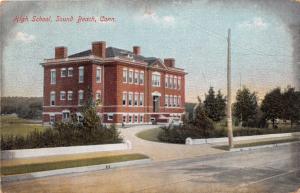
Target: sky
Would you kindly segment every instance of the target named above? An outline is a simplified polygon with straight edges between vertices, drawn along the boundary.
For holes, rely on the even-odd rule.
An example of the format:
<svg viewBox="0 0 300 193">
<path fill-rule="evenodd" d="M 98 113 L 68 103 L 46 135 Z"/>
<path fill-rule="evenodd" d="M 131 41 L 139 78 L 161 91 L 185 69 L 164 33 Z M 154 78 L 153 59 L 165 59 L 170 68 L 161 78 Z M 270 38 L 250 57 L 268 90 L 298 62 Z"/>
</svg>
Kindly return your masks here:
<svg viewBox="0 0 300 193">
<path fill-rule="evenodd" d="M 187 73 L 186 78 L 186 102 L 197 102 L 197 96 L 204 97 L 210 86 L 226 94 L 227 30 L 231 28 L 232 50 L 232 85 L 234 94 L 242 85 L 248 87 L 251 91 L 255 91 L 260 98 L 267 92 L 276 87 L 284 88 L 289 85 L 296 86 L 293 53 L 293 39 L 286 24 L 276 13 L 267 10 L 254 3 L 243 6 L 226 6 L 221 3 L 210 3 L 206 1 L 171 1 L 164 3 L 143 1 L 136 6 L 136 1 L 129 1 L 125 4 L 118 1 L 92 1 L 87 3 L 79 2 L 58 2 L 38 3 L 31 7 L 24 1 L 21 7 L 18 2 L 1 2 L 2 9 L 7 10 L 1 23 L 7 35 L 2 37 L 1 42 L 4 46 L 1 53 L 2 71 L 2 96 L 43 96 L 43 69 L 40 64 L 46 58 L 54 58 L 54 46 L 67 46 L 69 54 L 80 52 L 91 48 L 91 41 L 106 41 L 107 46 L 111 46 L 129 50 L 135 45 L 140 46 L 142 55 L 162 58 L 175 57 L 177 67 L 184 68 Z M 107 16 L 115 18 L 115 22 L 101 23 L 55 23 L 56 16 L 73 17 L 75 21 L 78 16 L 91 17 Z M 21 13 L 30 19 L 34 16 L 51 17 L 52 23 L 36 23 L 32 22 L 20 23 L 15 23 L 13 19 Z M 18 12 L 17 9 L 24 10 L 24 12 Z"/>
</svg>

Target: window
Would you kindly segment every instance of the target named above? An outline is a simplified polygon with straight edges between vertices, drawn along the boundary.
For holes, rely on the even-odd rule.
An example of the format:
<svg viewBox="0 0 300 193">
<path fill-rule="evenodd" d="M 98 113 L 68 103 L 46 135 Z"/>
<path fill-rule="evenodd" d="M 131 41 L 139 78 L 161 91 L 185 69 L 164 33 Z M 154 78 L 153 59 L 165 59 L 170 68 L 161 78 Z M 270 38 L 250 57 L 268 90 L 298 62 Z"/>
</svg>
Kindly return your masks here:
<svg viewBox="0 0 300 193">
<path fill-rule="evenodd" d="M 139 105 L 142 106 L 144 105 L 144 93 L 140 93 L 139 101 Z"/>
<path fill-rule="evenodd" d="M 132 123 L 132 115 L 129 115 L 128 118 L 128 122 L 131 123 Z"/>
<path fill-rule="evenodd" d="M 169 96 L 167 94 L 165 97 L 165 106 L 168 106 L 169 102 Z"/>
<path fill-rule="evenodd" d="M 78 104 L 81 105 L 83 104 L 84 95 L 84 91 L 80 90 L 78 93 Z"/>
<path fill-rule="evenodd" d="M 68 96 L 67 96 L 69 101 L 73 99 L 73 92 L 72 91 L 68 91 Z"/>
<path fill-rule="evenodd" d="M 96 72 L 96 83 L 101 83 L 101 71 L 102 71 L 100 67 L 97 67 Z"/>
<path fill-rule="evenodd" d="M 134 117 L 134 122 L 137 123 L 138 121 L 138 116 L 136 114 Z"/>
<path fill-rule="evenodd" d="M 170 96 L 169 101 L 169 106 L 172 107 L 173 105 L 173 96 Z"/>
<path fill-rule="evenodd" d="M 178 106 L 181 107 L 181 96 L 179 96 L 178 99 Z"/>
<path fill-rule="evenodd" d="M 66 77 L 67 76 L 67 72 L 66 68 L 62 68 L 61 71 L 61 77 Z"/>
<path fill-rule="evenodd" d="M 55 93 L 53 90 L 50 94 L 50 106 L 54 106 L 55 104 Z"/>
<path fill-rule="evenodd" d="M 160 87 L 160 74 L 152 74 L 152 86 L 156 87 Z"/>
<path fill-rule="evenodd" d="M 171 76 L 169 76 L 168 79 L 168 88 L 172 88 L 171 85 Z"/>
<path fill-rule="evenodd" d="M 137 93 L 135 93 L 134 102 L 134 106 L 138 106 L 138 100 L 139 94 Z"/>
<path fill-rule="evenodd" d="M 128 82 L 131 83 L 133 83 L 133 71 L 131 69 L 129 72 L 129 78 Z"/>
<path fill-rule="evenodd" d="M 143 85 L 144 83 L 144 71 L 140 71 L 139 78 L 139 84 Z"/>
<path fill-rule="evenodd" d="M 127 120 L 127 116 L 125 115 L 123 115 L 122 120 L 123 123 L 126 123 L 127 122 L 126 118 Z"/>
<path fill-rule="evenodd" d="M 73 68 L 71 67 L 69 68 L 68 69 L 68 77 L 72 77 L 73 75 Z"/>
<path fill-rule="evenodd" d="M 134 76 L 134 83 L 137 84 L 139 83 L 139 72 L 137 71 L 135 71 Z"/>
<path fill-rule="evenodd" d="M 101 95 L 101 91 L 97 91 L 95 95 L 96 104 L 99 105 L 101 104 L 102 99 Z"/>
<path fill-rule="evenodd" d="M 124 68 L 123 71 L 123 83 L 127 83 L 127 77 L 128 73 L 127 68 Z"/>
<path fill-rule="evenodd" d="M 128 105 L 131 106 L 132 106 L 133 94 L 134 93 L 129 93 L 128 96 Z"/>
<path fill-rule="evenodd" d="M 68 111 L 63 111 L 62 114 L 63 121 L 68 121 L 70 117 L 70 112 Z"/>
<path fill-rule="evenodd" d="M 140 123 L 143 123 L 144 122 L 144 118 L 143 115 L 140 115 Z"/>
<path fill-rule="evenodd" d="M 83 83 L 84 81 L 84 67 L 82 66 L 80 67 L 79 68 L 79 83 Z"/>
<path fill-rule="evenodd" d="M 113 114 L 108 114 L 108 118 L 107 119 L 108 121 L 112 121 L 113 119 Z"/>
<path fill-rule="evenodd" d="M 51 84 L 56 84 L 56 71 L 57 70 L 53 69 L 51 71 Z"/>
<path fill-rule="evenodd" d="M 174 77 L 174 89 L 177 89 L 177 77 Z"/>
<path fill-rule="evenodd" d="M 173 86 L 173 76 L 170 76 L 169 79 L 169 88 L 171 88 L 172 90 Z"/>
<path fill-rule="evenodd" d="M 174 96 L 174 102 L 173 107 L 174 105 L 176 108 L 177 105 L 178 100 L 177 102 L 177 96 Z"/>
<path fill-rule="evenodd" d="M 122 99 L 122 105 L 125 106 L 126 106 L 127 100 L 127 93 L 125 92 L 123 92 Z"/>
<path fill-rule="evenodd" d="M 181 77 L 178 77 L 178 89 L 181 89 Z"/>
<path fill-rule="evenodd" d="M 55 122 L 55 115 L 50 115 L 50 123 L 52 126 Z"/>
<path fill-rule="evenodd" d="M 168 82 L 169 76 L 167 74 L 165 77 L 165 87 L 168 88 Z"/>
<path fill-rule="evenodd" d="M 66 99 L 66 95 L 65 91 L 60 91 L 60 100 L 65 100 Z"/>
</svg>

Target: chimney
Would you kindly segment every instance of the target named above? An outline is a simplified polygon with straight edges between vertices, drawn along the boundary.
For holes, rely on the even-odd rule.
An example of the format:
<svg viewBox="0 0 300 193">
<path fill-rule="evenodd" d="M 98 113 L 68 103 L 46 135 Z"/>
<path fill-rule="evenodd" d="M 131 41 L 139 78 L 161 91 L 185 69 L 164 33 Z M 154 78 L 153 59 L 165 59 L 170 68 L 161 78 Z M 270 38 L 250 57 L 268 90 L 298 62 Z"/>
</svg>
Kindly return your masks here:
<svg viewBox="0 0 300 193">
<path fill-rule="evenodd" d="M 68 57 L 67 48 L 68 47 L 55 47 L 55 59 L 60 59 L 67 58 Z"/>
<path fill-rule="evenodd" d="M 106 56 L 106 42 L 104 41 L 100 41 L 96 42 L 92 42 L 92 54 L 101 58 L 105 58 Z"/>
<path fill-rule="evenodd" d="M 141 48 L 138 46 L 133 46 L 133 51 L 134 55 L 140 55 L 141 53 Z"/>
<path fill-rule="evenodd" d="M 166 58 L 164 59 L 164 63 L 167 67 L 171 68 L 174 68 L 175 66 L 175 59 L 173 58 Z"/>
</svg>

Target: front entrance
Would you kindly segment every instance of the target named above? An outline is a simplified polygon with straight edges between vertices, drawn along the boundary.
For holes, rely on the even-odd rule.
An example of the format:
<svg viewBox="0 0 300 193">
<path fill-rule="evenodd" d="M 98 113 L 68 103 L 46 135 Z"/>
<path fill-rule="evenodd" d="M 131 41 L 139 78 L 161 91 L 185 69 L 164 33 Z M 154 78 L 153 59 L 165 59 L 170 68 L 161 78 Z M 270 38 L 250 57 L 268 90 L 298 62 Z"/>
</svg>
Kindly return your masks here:
<svg viewBox="0 0 300 193">
<path fill-rule="evenodd" d="M 153 96 L 153 112 L 159 112 L 160 102 L 160 96 Z"/>
</svg>

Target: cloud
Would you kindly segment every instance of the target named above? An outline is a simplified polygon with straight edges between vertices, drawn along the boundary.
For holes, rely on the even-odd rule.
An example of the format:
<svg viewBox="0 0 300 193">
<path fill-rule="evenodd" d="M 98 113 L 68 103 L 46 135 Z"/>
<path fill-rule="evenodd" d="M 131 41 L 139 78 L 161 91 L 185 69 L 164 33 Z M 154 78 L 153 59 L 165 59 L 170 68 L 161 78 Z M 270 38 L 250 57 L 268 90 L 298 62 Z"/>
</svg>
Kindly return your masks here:
<svg viewBox="0 0 300 193">
<path fill-rule="evenodd" d="M 159 24 L 165 26 L 171 26 L 175 24 L 175 19 L 174 17 L 170 15 L 166 16 L 160 16 L 158 15 L 154 12 L 145 12 L 143 16 L 138 19 L 144 22 L 152 22 L 156 24 Z"/>
<path fill-rule="evenodd" d="M 32 35 L 22 32 L 17 32 L 15 38 L 18 42 L 19 41 L 26 43 L 32 43 L 30 42 L 34 41 L 35 37 L 36 36 Z"/>
<path fill-rule="evenodd" d="M 268 26 L 268 24 L 260 17 L 257 17 L 253 18 L 253 19 L 249 21 L 245 21 L 240 24 L 239 23 L 239 28 L 245 28 L 251 30 L 262 30 L 267 28 Z"/>
</svg>

